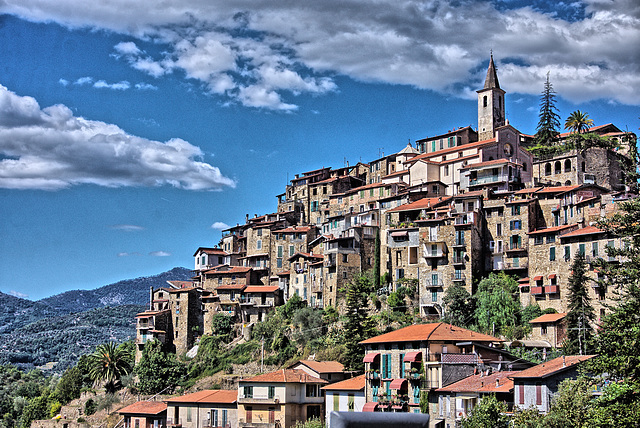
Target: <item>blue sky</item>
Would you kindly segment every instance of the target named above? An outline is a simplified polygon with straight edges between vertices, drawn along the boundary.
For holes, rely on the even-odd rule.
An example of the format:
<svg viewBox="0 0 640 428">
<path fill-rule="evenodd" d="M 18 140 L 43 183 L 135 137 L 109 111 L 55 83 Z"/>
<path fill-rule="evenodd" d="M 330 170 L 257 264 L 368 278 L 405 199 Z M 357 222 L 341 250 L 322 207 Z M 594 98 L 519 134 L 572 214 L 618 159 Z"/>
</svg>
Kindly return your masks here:
<svg viewBox="0 0 640 428">
<path fill-rule="evenodd" d="M 75 0 L 6 0 L 0 7 L 0 291 L 34 300 L 75 288 L 93 288 L 123 279 L 155 274 L 176 266 L 192 267 L 195 248 L 217 244 L 221 226 L 245 221 L 243 216 L 275 211 L 276 197 L 294 174 L 324 166 L 340 167 L 399 151 L 409 142 L 465 125 L 477 126 L 475 91 L 481 87 L 492 49 L 502 88 L 507 91 L 507 118 L 524 133 L 535 133 L 539 97 L 547 71 L 558 95 L 558 108 L 563 119 L 578 108 L 589 113 L 597 125 L 610 122 L 636 132 L 640 122 L 640 8 L 635 1 L 535 2 L 514 1 L 474 2 L 328 0 L 313 2 L 167 0 L 164 9 L 150 8 L 143 2 L 120 0 L 90 2 Z"/>
</svg>

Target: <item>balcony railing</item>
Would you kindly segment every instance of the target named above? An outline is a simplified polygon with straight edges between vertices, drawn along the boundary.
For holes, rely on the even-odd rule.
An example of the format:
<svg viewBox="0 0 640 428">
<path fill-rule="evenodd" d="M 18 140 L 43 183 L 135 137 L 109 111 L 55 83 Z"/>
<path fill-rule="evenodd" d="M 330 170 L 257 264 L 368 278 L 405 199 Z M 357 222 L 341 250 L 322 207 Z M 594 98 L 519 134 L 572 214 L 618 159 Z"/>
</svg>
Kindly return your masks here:
<svg viewBox="0 0 640 428">
<path fill-rule="evenodd" d="M 455 239 L 454 244 L 454 246 L 464 247 L 466 244 L 464 239 Z"/>
<path fill-rule="evenodd" d="M 280 403 L 280 399 L 278 396 L 270 397 L 263 395 L 255 395 L 251 397 L 238 397 L 238 404 L 276 404 Z"/>
<path fill-rule="evenodd" d="M 464 354 L 462 353 L 430 353 L 428 357 L 427 361 L 432 362 L 439 362 L 445 364 L 477 364 L 478 360 L 477 354 L 469 353 Z"/>
<path fill-rule="evenodd" d="M 437 280 L 430 279 L 426 279 L 425 282 L 425 287 L 430 288 L 434 288 L 443 287 L 444 285 L 443 281 L 439 279 Z"/>
<path fill-rule="evenodd" d="M 502 270 L 503 269 L 507 270 L 512 269 L 527 269 L 528 267 L 528 261 L 519 261 L 518 263 L 512 262 L 503 262 Z"/>
<path fill-rule="evenodd" d="M 523 242 L 517 243 L 518 242 L 515 242 L 507 244 L 507 251 L 526 251 L 528 248 L 528 244 L 527 242 Z"/>
<path fill-rule="evenodd" d="M 463 273 L 452 273 L 451 276 L 451 280 L 454 281 L 466 281 L 466 275 Z"/>
<path fill-rule="evenodd" d="M 559 293 L 559 286 L 557 285 L 547 285 L 549 286 L 545 286 L 544 289 L 545 293 L 550 294 L 555 294 Z"/>
<path fill-rule="evenodd" d="M 452 258 L 452 263 L 455 264 L 463 264 L 465 263 L 465 259 L 464 256 L 458 255 L 454 255 Z"/>
</svg>

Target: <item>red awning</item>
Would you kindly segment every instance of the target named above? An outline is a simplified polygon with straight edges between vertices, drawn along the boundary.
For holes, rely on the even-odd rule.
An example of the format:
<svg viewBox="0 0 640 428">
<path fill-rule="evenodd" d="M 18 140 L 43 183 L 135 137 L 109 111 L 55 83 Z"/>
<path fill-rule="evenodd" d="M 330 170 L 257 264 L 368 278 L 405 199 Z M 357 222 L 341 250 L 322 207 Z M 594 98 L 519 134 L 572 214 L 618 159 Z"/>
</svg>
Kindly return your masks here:
<svg viewBox="0 0 640 428">
<path fill-rule="evenodd" d="M 538 281 L 543 279 L 543 277 L 539 275 L 540 276 L 536 276 L 532 279 L 535 281 Z"/>
<path fill-rule="evenodd" d="M 375 359 L 379 358 L 380 353 L 375 352 L 377 353 L 372 353 L 366 354 L 363 360 L 364 363 L 371 363 L 375 361 Z"/>
<path fill-rule="evenodd" d="M 362 412 L 374 412 L 377 408 L 379 404 L 380 403 L 374 402 L 368 402 L 364 404 Z"/>
<path fill-rule="evenodd" d="M 391 232 L 390 236 L 391 235 L 393 237 L 399 237 L 408 236 L 408 232 L 406 231 L 399 231 L 397 232 Z"/>
<path fill-rule="evenodd" d="M 412 352 L 408 352 L 404 357 L 403 362 L 416 362 L 421 361 L 422 357 L 422 352 L 420 351 L 414 351 Z"/>
<path fill-rule="evenodd" d="M 556 278 L 556 274 L 551 274 L 547 277 L 550 279 L 554 279 Z"/>
<path fill-rule="evenodd" d="M 402 378 L 398 379 L 395 379 L 391 382 L 390 387 L 390 389 L 398 390 L 402 389 L 407 386 L 407 380 Z"/>
</svg>

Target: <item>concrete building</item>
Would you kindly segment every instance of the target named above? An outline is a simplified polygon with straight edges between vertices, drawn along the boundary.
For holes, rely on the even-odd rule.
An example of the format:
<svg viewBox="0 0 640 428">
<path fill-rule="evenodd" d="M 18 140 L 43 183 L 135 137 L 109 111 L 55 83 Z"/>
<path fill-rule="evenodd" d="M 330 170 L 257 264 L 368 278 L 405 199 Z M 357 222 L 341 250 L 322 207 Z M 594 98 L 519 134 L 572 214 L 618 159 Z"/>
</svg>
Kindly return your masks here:
<svg viewBox="0 0 640 428">
<path fill-rule="evenodd" d="M 166 426 L 167 404 L 163 402 L 149 401 L 139 401 L 128 406 L 121 408 L 118 412 L 123 418 L 124 428 L 161 428 Z"/>
<path fill-rule="evenodd" d="M 325 414 L 324 418 L 327 423 L 327 427 L 330 428 L 330 413 L 333 411 L 348 412 L 358 412 L 367 411 L 366 406 L 367 405 L 364 392 L 365 386 L 365 374 L 328 385 L 322 387 L 325 397 Z"/>
<path fill-rule="evenodd" d="M 323 418 L 324 414 L 323 408 L 324 402 L 320 388 L 328 383 L 325 380 L 311 376 L 302 370 L 283 369 L 272 372 L 240 380 L 238 384 L 238 413 L 239 427 L 277 428 L 275 427 L 288 428 L 293 427 L 298 422 L 303 422 L 312 418 Z"/>
</svg>

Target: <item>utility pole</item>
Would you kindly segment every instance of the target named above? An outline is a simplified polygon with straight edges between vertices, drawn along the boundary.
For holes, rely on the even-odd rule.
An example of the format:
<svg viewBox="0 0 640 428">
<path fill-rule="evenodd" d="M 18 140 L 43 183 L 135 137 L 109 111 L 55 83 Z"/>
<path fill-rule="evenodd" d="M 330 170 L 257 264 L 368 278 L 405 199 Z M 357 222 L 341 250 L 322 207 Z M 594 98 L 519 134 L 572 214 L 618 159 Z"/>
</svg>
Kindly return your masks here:
<svg viewBox="0 0 640 428">
<path fill-rule="evenodd" d="M 264 360 L 264 336 L 262 336 L 261 339 L 261 373 L 264 372 L 263 368 Z"/>
</svg>

